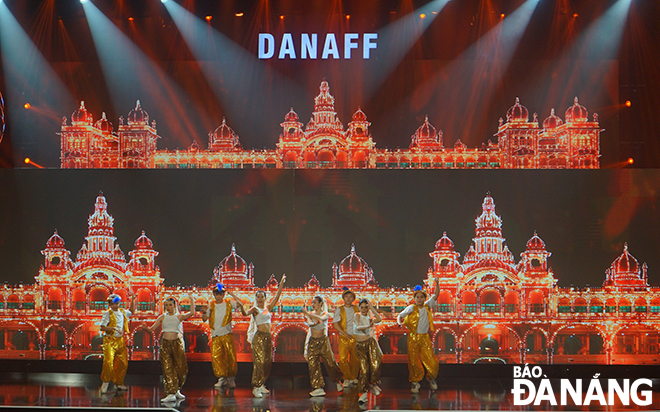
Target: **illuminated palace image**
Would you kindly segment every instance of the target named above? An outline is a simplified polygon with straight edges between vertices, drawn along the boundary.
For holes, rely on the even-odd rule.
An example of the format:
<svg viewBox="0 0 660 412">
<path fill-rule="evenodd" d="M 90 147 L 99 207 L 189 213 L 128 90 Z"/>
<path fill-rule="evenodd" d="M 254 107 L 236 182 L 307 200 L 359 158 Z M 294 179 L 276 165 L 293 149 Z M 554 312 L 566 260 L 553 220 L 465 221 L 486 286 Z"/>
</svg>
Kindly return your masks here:
<svg viewBox="0 0 660 412">
<path fill-rule="evenodd" d="M 64 117 L 61 128 L 61 168 L 403 168 L 552 169 L 599 168 L 600 146 L 600 130 L 597 113 L 590 122 L 587 109 L 578 103 L 577 97 L 565 113 L 565 120 L 557 117 L 553 108 L 549 115 L 541 124 L 535 112 L 530 122 L 529 111 L 517 101 L 507 112 L 505 120 L 501 118 L 496 134 L 496 144 L 490 141 L 478 148 L 469 148 L 459 140 L 447 148 L 441 130 L 436 129 L 427 118 L 411 137 L 408 149 L 378 149 L 369 131 L 370 124 L 365 113 L 359 107 L 345 129 L 337 115 L 328 82 L 324 80 L 316 97 L 313 115 L 305 128 L 293 108 L 285 115 L 276 150 L 251 150 L 242 148 L 239 137 L 225 120 L 209 135 L 208 148 L 202 149 L 195 141 L 185 150 L 157 150 L 158 136 L 155 121 L 151 121 L 139 101 L 126 118 L 120 117 L 116 131 L 103 113 L 101 120 L 94 122 L 92 113 L 87 111 L 83 102 L 72 114 L 70 125 Z"/>
<path fill-rule="evenodd" d="M 475 237 L 461 261 L 452 240 L 444 232 L 429 254 L 433 261 L 424 281 L 428 289 L 438 277 L 440 290 L 432 340 L 437 357 L 444 363 L 477 363 L 481 362 L 532 363 L 660 364 L 658 349 L 660 330 L 660 288 L 648 285 L 647 264 L 640 264 L 630 253 L 627 246 L 606 270 L 602 288 L 560 288 L 548 261 L 551 255 L 542 239 L 534 232 L 517 261 L 506 244 L 502 229 L 502 220 L 496 213 L 494 200 L 488 193 L 483 201 L 481 214 L 475 219 Z M 159 335 L 142 331 L 140 323 L 152 323 L 163 310 L 164 299 L 174 297 L 185 311 L 193 305 L 200 311 L 212 296 L 208 287 L 166 286 L 156 261 L 159 253 L 144 232 L 136 239 L 127 259 L 114 236 L 114 218 L 108 213 L 106 199 L 101 193 L 88 220 L 88 235 L 74 259 L 56 230 L 42 251 L 44 259 L 33 284 L 0 287 L 0 358 L 51 359 L 84 359 L 101 357 L 101 339 L 98 324 L 110 293 L 120 294 L 124 305 L 130 295 L 136 296 L 137 310 L 130 324 L 129 355 L 132 360 L 157 359 Z M 375 331 L 387 362 L 406 362 L 406 329 L 396 324 L 395 315 L 411 302 L 411 288 L 379 286 L 373 270 L 356 252 L 360 249 L 353 245 L 345 258 L 331 268 L 331 279 L 311 277 L 302 287 L 286 287 L 274 314 L 273 333 L 276 361 L 303 361 L 303 344 L 307 328 L 300 310 L 317 295 L 325 297 L 332 306 L 342 305 L 341 289 L 346 286 L 375 303 L 385 319 Z M 232 289 L 246 303 L 251 302 L 258 287 L 254 282 L 255 267 L 240 256 L 233 245 L 229 253 L 211 273 L 209 284 L 220 282 Z M 209 326 L 197 316 L 184 325 L 189 360 L 209 360 Z M 234 333 L 240 361 L 250 361 L 252 356 L 246 338 L 248 318 L 236 314 Z M 278 280 L 272 275 L 264 287 L 270 296 L 274 295 Z M 336 346 L 337 335 L 331 328 L 331 339 Z"/>
</svg>

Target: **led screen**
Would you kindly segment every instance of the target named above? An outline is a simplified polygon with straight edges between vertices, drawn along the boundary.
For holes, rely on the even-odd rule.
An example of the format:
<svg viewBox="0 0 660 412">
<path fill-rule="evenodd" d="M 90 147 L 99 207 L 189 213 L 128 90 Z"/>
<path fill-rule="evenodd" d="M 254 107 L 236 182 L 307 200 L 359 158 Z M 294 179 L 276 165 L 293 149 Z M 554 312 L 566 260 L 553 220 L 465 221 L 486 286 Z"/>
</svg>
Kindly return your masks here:
<svg viewBox="0 0 660 412">
<path fill-rule="evenodd" d="M 657 363 L 656 317 L 660 316 L 660 301 L 657 297 L 657 189 L 660 176 L 654 171 L 378 171 L 180 171 L 2 171 L 1 216 L 0 253 L 6 285 L 2 292 L 3 357 L 82 359 L 98 355 L 98 320 L 106 307 L 104 299 L 111 292 L 137 296 L 137 319 L 151 320 L 161 312 L 163 299 L 172 296 L 189 309 L 191 292 L 198 310 L 209 301 L 209 284 L 222 283 L 234 289 L 245 302 L 252 302 L 256 290 L 274 291 L 283 272 L 289 278 L 276 313 L 280 320 L 275 331 L 276 359 L 302 361 L 302 309 L 318 294 L 332 305 L 340 305 L 344 285 L 376 303 L 386 319 L 377 331 L 387 362 L 405 362 L 405 331 L 395 324 L 395 315 L 411 302 L 411 288 L 419 284 L 431 289 L 433 277 L 440 278 L 439 306 L 435 317 L 434 345 L 439 358 L 446 363 L 489 361 L 544 363 Z M 192 359 L 208 359 L 207 325 L 198 318 L 185 330 Z M 155 337 L 140 331 L 136 320 L 130 330 L 135 347 L 133 359 L 152 359 Z M 241 359 L 249 360 L 250 352 L 245 339 L 246 320 L 238 317 L 235 330 Z"/>
</svg>

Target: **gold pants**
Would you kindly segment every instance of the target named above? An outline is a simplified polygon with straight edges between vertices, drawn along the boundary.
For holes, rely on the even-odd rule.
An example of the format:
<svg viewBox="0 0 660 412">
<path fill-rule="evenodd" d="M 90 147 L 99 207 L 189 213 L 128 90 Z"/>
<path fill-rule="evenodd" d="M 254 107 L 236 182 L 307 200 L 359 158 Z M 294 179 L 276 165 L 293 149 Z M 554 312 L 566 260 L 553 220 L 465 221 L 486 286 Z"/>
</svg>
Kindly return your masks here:
<svg viewBox="0 0 660 412">
<path fill-rule="evenodd" d="M 318 338 L 310 337 L 307 352 L 307 358 L 310 376 L 310 382 L 313 389 L 321 388 L 325 386 L 321 368 L 321 360 L 325 365 L 326 369 L 332 381 L 339 382 L 341 377 L 341 372 L 337 364 L 333 355 L 328 337 L 324 336 Z"/>
<path fill-rule="evenodd" d="M 344 378 L 352 380 L 357 378 L 360 365 L 356 353 L 356 341 L 354 335 L 349 338 L 339 334 L 339 340 L 338 347 L 339 351 L 338 358 L 338 364 Z"/>
<path fill-rule="evenodd" d="M 162 339 L 160 342 L 160 356 L 164 379 L 164 386 L 166 394 L 176 394 L 184 384 L 188 373 L 188 366 L 184 348 L 183 339 L 168 340 Z"/>
<path fill-rule="evenodd" d="M 266 332 L 258 331 L 257 330 L 252 341 L 253 367 L 252 381 L 251 382 L 253 387 L 259 387 L 265 384 L 265 382 L 269 376 L 272 363 L 272 341 L 271 334 Z"/>
<path fill-rule="evenodd" d="M 423 334 L 409 333 L 407 341 L 409 376 L 409 382 L 420 382 L 424 376 L 424 368 L 426 368 L 428 379 L 436 379 L 439 369 L 439 363 L 433 351 L 433 347 L 430 340 L 428 333 Z"/>
<path fill-rule="evenodd" d="M 101 376 L 102 382 L 113 382 L 117 385 L 123 385 L 128 365 L 127 350 L 124 337 L 104 336 L 103 339 L 103 363 Z"/>
<path fill-rule="evenodd" d="M 383 356 L 382 352 L 376 340 L 373 337 L 368 340 L 356 343 L 356 350 L 358 361 L 359 359 L 360 371 L 358 381 L 358 390 L 360 393 L 364 393 L 368 391 L 369 385 L 378 383 L 380 380 L 380 374 Z"/>
<path fill-rule="evenodd" d="M 229 333 L 225 335 L 212 337 L 211 354 L 211 358 L 213 371 L 216 377 L 234 377 L 237 373 L 237 360 L 234 345 L 233 333 Z"/>
</svg>

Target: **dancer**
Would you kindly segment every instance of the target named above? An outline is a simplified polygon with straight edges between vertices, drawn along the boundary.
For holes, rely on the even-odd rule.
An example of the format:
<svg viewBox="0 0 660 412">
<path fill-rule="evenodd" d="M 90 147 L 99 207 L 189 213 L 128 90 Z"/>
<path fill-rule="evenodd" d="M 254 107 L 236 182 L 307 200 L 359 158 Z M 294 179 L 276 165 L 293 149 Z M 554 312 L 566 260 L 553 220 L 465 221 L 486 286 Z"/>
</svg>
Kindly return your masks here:
<svg viewBox="0 0 660 412">
<path fill-rule="evenodd" d="M 214 385 L 217 389 L 226 386 L 229 388 L 236 388 L 235 377 L 237 373 L 237 361 L 232 330 L 232 311 L 238 309 L 246 316 L 246 312 L 240 299 L 221 284 L 217 284 L 213 289 L 214 300 L 211 302 L 210 307 L 206 308 L 203 313 L 203 322 L 208 320 L 212 331 L 211 354 L 212 365 L 215 376 L 218 377 L 218 382 Z M 234 299 L 225 299 L 225 293 L 227 293 Z"/>
<path fill-rule="evenodd" d="M 355 324 L 355 314 L 358 313 L 358 308 L 352 304 L 355 300 L 355 294 L 345 286 L 341 297 L 345 304 L 336 308 L 333 318 L 334 327 L 339 333 L 338 352 L 338 364 L 342 372 L 344 379 L 343 388 L 347 388 L 352 385 L 357 384 L 357 379 L 359 367 L 359 363 L 356 353 Z"/>
<path fill-rule="evenodd" d="M 418 284 L 414 289 L 413 295 L 415 303 L 405 308 L 397 317 L 397 322 L 406 326 L 409 330 L 407 342 L 409 374 L 409 379 L 412 393 L 418 393 L 421 386 L 419 382 L 424 376 L 424 368 L 426 368 L 426 377 L 432 390 L 437 390 L 436 378 L 438 373 L 439 367 L 428 332 L 434 330 L 433 323 L 432 311 L 437 305 L 437 300 L 439 293 L 438 277 L 434 284 L 435 288 L 433 296 L 427 300 L 427 294 Z"/>
<path fill-rule="evenodd" d="M 269 376 L 272 363 L 272 358 L 271 313 L 278 302 L 287 276 L 283 274 L 277 291 L 275 296 L 266 308 L 265 306 L 266 294 L 263 290 L 256 293 L 256 305 L 246 312 L 251 317 L 248 332 L 248 341 L 252 345 L 253 363 L 252 385 L 254 397 L 260 398 L 269 393 L 268 389 L 265 387 L 265 383 Z"/>
<path fill-rule="evenodd" d="M 177 302 L 172 298 L 166 299 L 164 305 L 166 312 L 158 317 L 150 328 L 144 323 L 140 326 L 145 330 L 152 332 L 162 324 L 162 338 L 160 342 L 160 356 L 164 379 L 164 386 L 167 396 L 161 399 L 162 402 L 167 403 L 185 399 L 185 397 L 180 390 L 184 384 L 188 373 L 188 366 L 185 352 L 185 348 L 183 334 L 183 321 L 190 318 L 195 315 L 194 304 L 194 300 L 192 295 L 188 295 L 191 303 L 191 309 L 188 313 L 182 314 L 179 312 Z"/>
<path fill-rule="evenodd" d="M 103 340 L 103 363 L 101 377 L 102 380 L 101 393 L 109 393 L 109 382 L 114 382 L 116 391 L 127 390 L 124 381 L 127 370 L 128 360 L 126 344 L 124 334 L 129 332 L 129 319 L 135 310 L 135 297 L 131 295 L 131 303 L 129 311 L 119 307 L 122 298 L 116 294 L 111 294 L 108 298 L 109 308 L 103 315 L 100 328 L 104 333 Z"/>
<path fill-rule="evenodd" d="M 311 385 L 313 389 L 310 393 L 312 397 L 325 395 L 324 386 L 324 379 L 322 373 L 320 361 L 324 363 L 327 371 L 332 381 L 336 383 L 338 391 L 343 391 L 343 386 L 340 380 L 341 376 L 341 372 L 335 360 L 327 334 L 327 323 L 329 315 L 327 311 L 327 307 L 323 298 L 316 296 L 313 300 L 312 304 L 313 312 L 309 312 L 303 305 L 302 313 L 306 315 L 309 328 L 306 339 L 304 356 L 308 363 Z"/>
<path fill-rule="evenodd" d="M 359 312 L 355 314 L 355 322 L 356 352 L 360 367 L 358 383 L 358 390 L 360 394 L 358 401 L 360 403 L 366 403 L 368 399 L 368 392 L 370 388 L 375 397 L 381 394 L 381 389 L 378 385 L 383 356 L 381 349 L 373 334 L 373 326 L 382 320 L 381 316 L 367 299 L 362 299 L 359 303 Z M 370 318 L 370 311 L 374 316 Z"/>
</svg>

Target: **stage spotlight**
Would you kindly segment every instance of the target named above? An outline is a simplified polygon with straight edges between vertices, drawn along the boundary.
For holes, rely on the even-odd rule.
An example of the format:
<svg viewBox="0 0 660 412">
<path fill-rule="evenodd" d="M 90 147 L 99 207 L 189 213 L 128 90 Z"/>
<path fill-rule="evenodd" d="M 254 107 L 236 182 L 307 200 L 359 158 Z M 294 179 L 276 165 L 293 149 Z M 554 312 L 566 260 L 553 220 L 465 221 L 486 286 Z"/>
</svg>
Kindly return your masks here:
<svg viewBox="0 0 660 412">
<path fill-rule="evenodd" d="M 25 158 L 24 161 L 27 165 L 28 164 L 30 163 L 30 158 L 28 157 L 29 158 Z"/>
<path fill-rule="evenodd" d="M 88 2 L 90 0 L 80 0 L 80 3 L 84 3 L 83 4 Z"/>
<path fill-rule="evenodd" d="M 243 12 L 242 12 L 235 13 L 235 16 L 238 17 L 243 17 L 244 15 L 244 13 Z"/>
<path fill-rule="evenodd" d="M 634 163 L 634 159 L 633 158 L 629 158 L 627 162 L 629 163 L 627 164 L 632 164 Z"/>
<path fill-rule="evenodd" d="M 419 17 L 422 19 L 426 18 L 426 14 L 422 13 Z"/>
<path fill-rule="evenodd" d="M 628 100 L 625 102 L 625 106 L 630 107 L 631 107 L 632 104 L 630 100 Z"/>
<path fill-rule="evenodd" d="M 348 21 L 351 17 L 348 13 L 345 17 Z"/>
<path fill-rule="evenodd" d="M 204 18 L 208 21 L 211 21 L 212 20 L 212 16 L 208 15 Z"/>
<path fill-rule="evenodd" d="M 30 109 L 31 106 L 30 103 L 25 103 L 24 108 L 26 109 Z"/>
<path fill-rule="evenodd" d="M 285 17 L 285 15 L 280 15 L 280 19 L 283 20 Z"/>
<path fill-rule="evenodd" d="M 132 22 L 133 20 L 134 22 L 134 18 L 133 17 L 129 17 L 128 20 Z"/>
<path fill-rule="evenodd" d="M 169 0 L 161 0 L 161 3 L 165 3 Z"/>
<path fill-rule="evenodd" d="M 574 16 L 572 17 L 577 18 L 578 16 L 578 14 L 576 13 L 572 15 Z"/>
<path fill-rule="evenodd" d="M 502 18 L 506 17 L 505 16 L 505 14 L 503 13 L 499 16 Z"/>
</svg>

